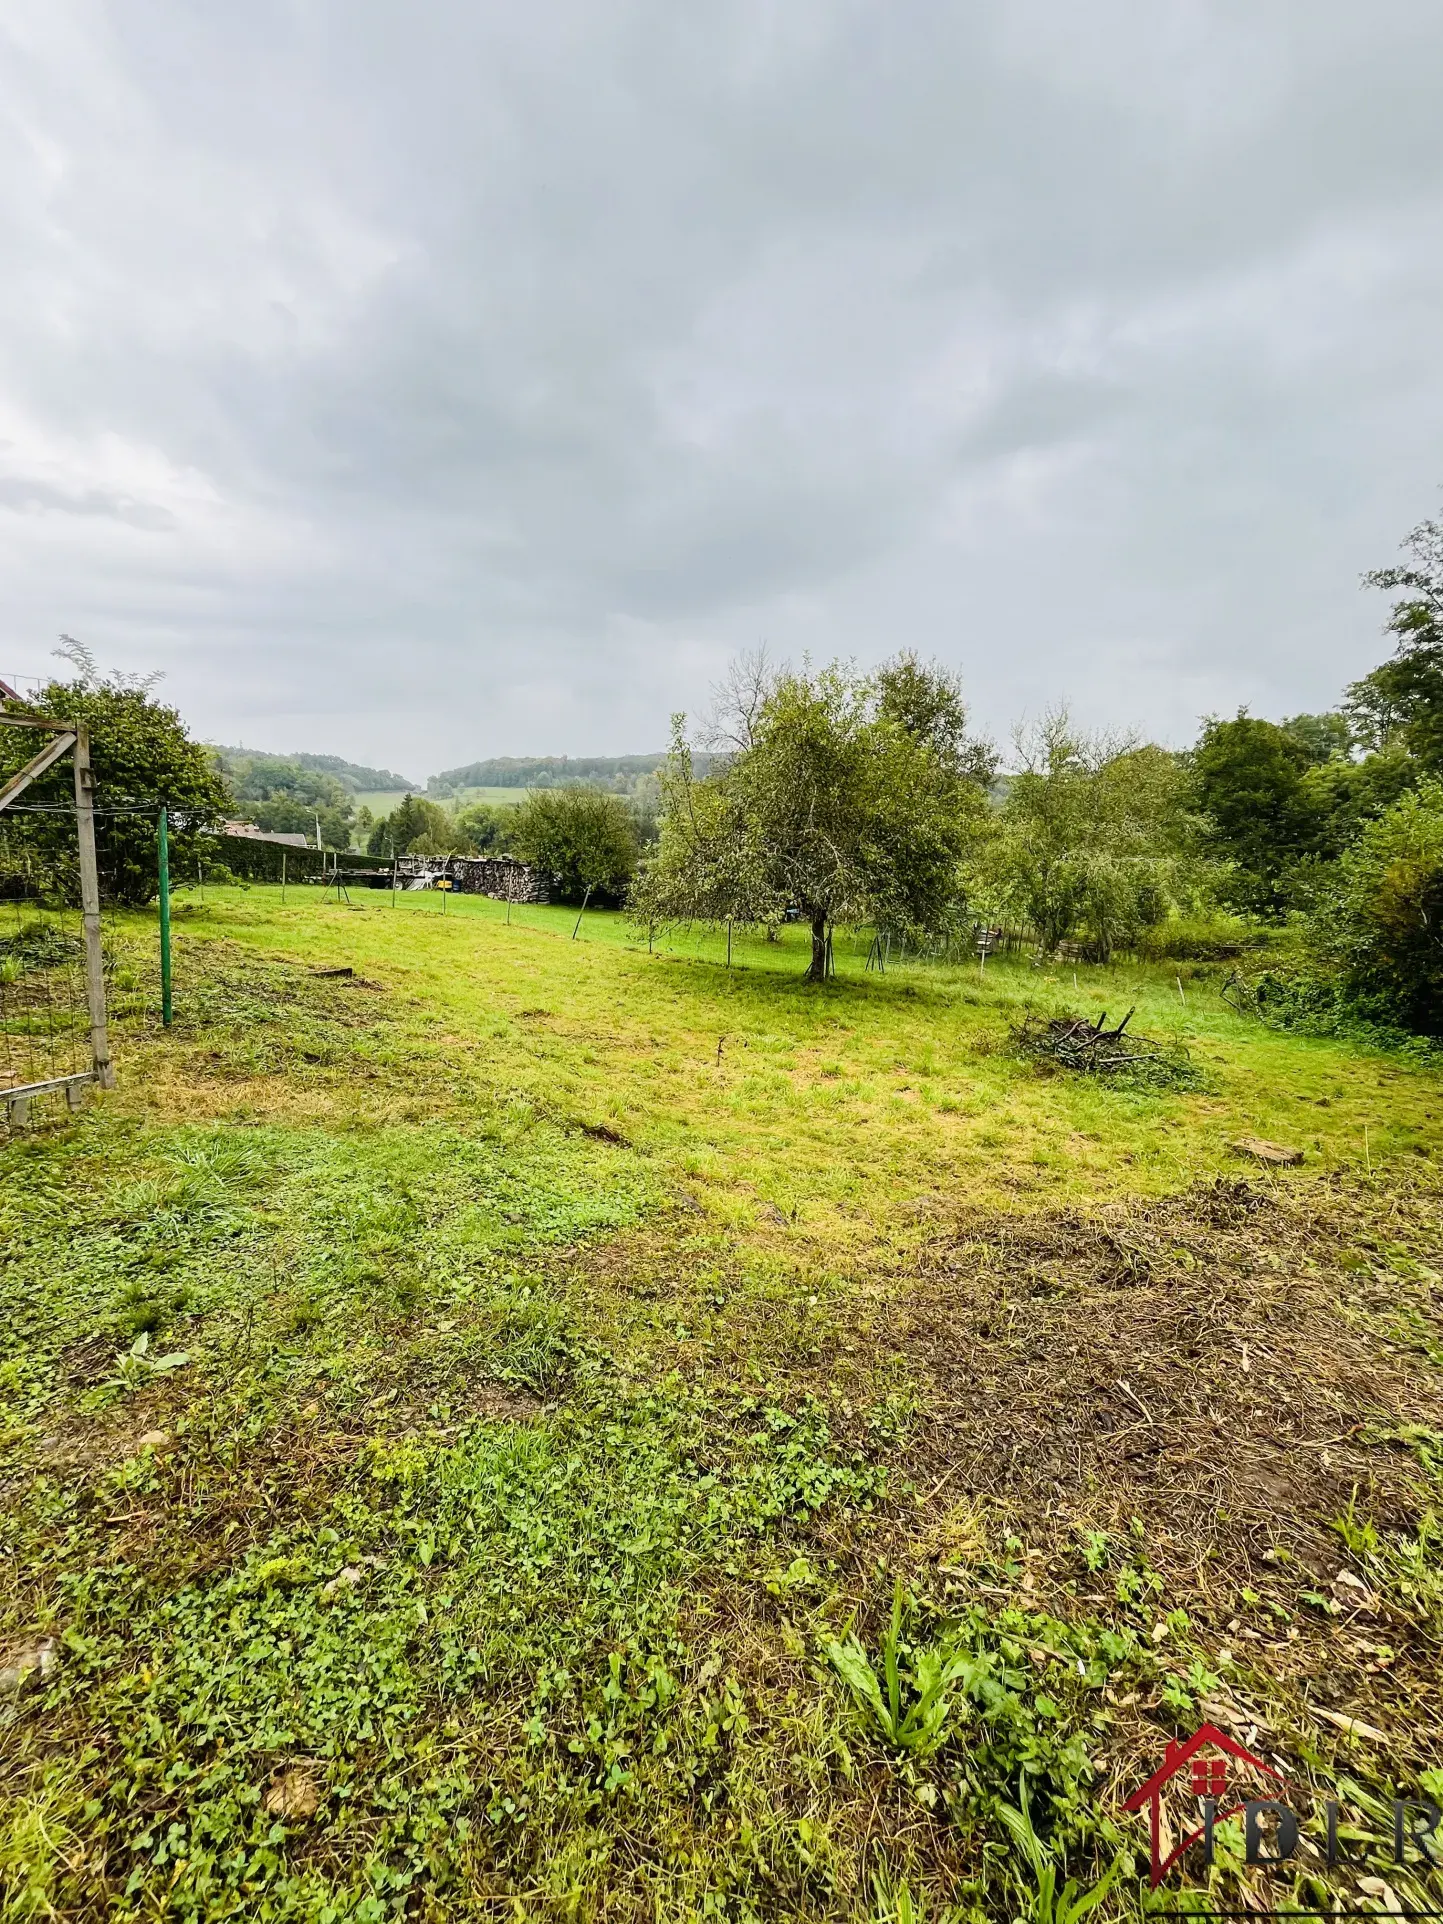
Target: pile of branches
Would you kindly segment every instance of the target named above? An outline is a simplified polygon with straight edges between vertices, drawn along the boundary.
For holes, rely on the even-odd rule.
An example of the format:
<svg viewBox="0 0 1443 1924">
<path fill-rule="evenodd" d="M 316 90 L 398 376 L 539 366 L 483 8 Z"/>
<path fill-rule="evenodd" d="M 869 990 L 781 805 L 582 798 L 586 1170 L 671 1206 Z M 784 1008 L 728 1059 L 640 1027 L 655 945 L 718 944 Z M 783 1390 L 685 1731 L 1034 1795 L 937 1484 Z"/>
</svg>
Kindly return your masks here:
<svg viewBox="0 0 1443 1924">
<path fill-rule="evenodd" d="M 1184 1046 L 1147 1037 L 1128 1029 L 1135 1009 L 1131 1009 L 1115 1027 L 1108 1029 L 1105 1011 L 1095 1022 L 1072 1014 L 1049 1017 L 1030 1012 L 1011 1032 L 1020 1053 L 1039 1063 L 1149 1089 L 1189 1089 L 1206 1085 Z"/>
</svg>

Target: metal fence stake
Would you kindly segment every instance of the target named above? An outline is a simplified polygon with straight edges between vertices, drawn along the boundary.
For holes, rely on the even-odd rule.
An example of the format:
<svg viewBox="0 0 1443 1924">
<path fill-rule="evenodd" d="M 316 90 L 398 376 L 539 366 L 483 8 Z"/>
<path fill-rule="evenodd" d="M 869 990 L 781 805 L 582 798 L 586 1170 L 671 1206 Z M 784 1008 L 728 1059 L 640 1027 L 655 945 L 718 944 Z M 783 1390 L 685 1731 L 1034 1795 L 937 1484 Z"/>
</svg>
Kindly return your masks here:
<svg viewBox="0 0 1443 1924">
<path fill-rule="evenodd" d="M 170 889 L 167 809 L 162 808 L 159 813 L 157 829 L 161 996 L 162 1026 L 169 1027 L 172 1021 L 172 974 Z"/>
</svg>

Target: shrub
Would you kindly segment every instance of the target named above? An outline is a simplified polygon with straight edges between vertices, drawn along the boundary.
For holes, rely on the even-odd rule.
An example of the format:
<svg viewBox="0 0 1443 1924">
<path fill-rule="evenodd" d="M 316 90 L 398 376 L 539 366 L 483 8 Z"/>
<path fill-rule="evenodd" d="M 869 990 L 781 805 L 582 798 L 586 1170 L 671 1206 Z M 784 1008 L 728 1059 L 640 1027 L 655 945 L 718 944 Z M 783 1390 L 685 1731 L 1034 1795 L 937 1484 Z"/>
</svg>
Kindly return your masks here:
<svg viewBox="0 0 1443 1924">
<path fill-rule="evenodd" d="M 97 841 L 102 890 L 106 897 L 129 906 L 142 906 L 156 895 L 158 884 L 156 822 L 162 804 L 169 812 L 171 862 L 176 878 L 191 874 L 231 801 L 223 781 L 213 768 L 205 749 L 188 736 L 178 712 L 153 698 L 152 682 L 115 674 L 102 676 L 86 650 L 71 642 L 63 652 L 79 671 L 71 682 L 53 681 L 16 710 L 84 724 L 89 730 L 97 809 Z M 68 757 L 34 783 L 23 797 L 25 807 L 7 814 L 4 831 L 11 858 L 28 851 L 44 886 L 70 899 L 78 899 L 73 769 Z M 34 754 L 40 742 L 16 728 L 0 746 L 8 760 L 0 775 L 8 774 Z"/>
<path fill-rule="evenodd" d="M 1091 736 L 1076 728 L 1065 709 L 1056 709 L 1015 740 L 1021 767 L 1010 779 L 995 833 L 981 848 L 974 875 L 980 905 L 1024 920 L 1034 929 L 1043 952 L 1051 955 L 1064 942 L 1080 938 L 1092 958 L 1107 961 L 1117 948 L 1135 947 L 1147 931 L 1164 923 L 1175 910 L 1193 906 L 1210 877 L 1193 852 L 1196 829 L 1186 810 L 1186 781 L 1177 758 L 1162 749 L 1123 738 Z"/>
<path fill-rule="evenodd" d="M 635 822 L 625 800 L 615 795 L 580 786 L 532 791 L 516 813 L 512 842 L 517 853 L 554 878 L 558 894 L 564 899 L 583 900 L 589 895 L 620 897 L 635 872 L 638 844 Z"/>
<path fill-rule="evenodd" d="M 1234 916 L 1175 916 L 1139 932 L 1131 946 L 1140 960 L 1213 962 L 1236 960 L 1249 951 L 1267 946 L 1270 933 Z"/>
<path fill-rule="evenodd" d="M 497 855 L 512 852 L 518 811 L 518 805 L 486 803 L 482 802 L 459 810 L 455 818 L 456 828 L 474 847 L 479 855 Z"/>
<path fill-rule="evenodd" d="M 1365 829 L 1356 844 L 1342 856 L 1337 894 L 1315 917 L 1314 932 L 1318 954 L 1337 969 L 1346 995 L 1361 1015 L 1373 1020 L 1397 1022 L 1428 1036 L 1443 1033 L 1443 781 L 1429 780 L 1405 795 Z"/>
</svg>

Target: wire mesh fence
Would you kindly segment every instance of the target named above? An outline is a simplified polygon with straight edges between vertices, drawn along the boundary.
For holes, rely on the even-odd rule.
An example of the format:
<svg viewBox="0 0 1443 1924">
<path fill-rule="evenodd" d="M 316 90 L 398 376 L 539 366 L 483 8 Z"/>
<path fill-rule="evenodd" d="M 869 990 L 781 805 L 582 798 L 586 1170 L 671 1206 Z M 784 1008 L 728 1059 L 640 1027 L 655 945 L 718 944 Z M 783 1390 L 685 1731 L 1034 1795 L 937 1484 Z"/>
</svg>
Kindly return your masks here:
<svg viewBox="0 0 1443 1924">
<path fill-rule="evenodd" d="M 51 904 L 23 889 L 24 877 L 6 871 L 0 849 L 0 1094 L 88 1073 L 93 1065 L 85 981 L 83 937 L 79 911 Z"/>
<path fill-rule="evenodd" d="M 79 1109 L 89 1085 L 111 1081 L 107 1032 L 117 1015 L 135 1014 L 140 976 L 134 966 L 135 936 L 120 932 L 116 861 L 105 862 L 107 817 L 98 810 L 94 818 L 99 917 L 101 993 L 97 1010 L 87 965 L 86 919 L 82 909 L 76 811 L 61 804 L 19 804 L 0 813 L 0 1126 L 26 1128 L 56 1109 Z"/>
</svg>

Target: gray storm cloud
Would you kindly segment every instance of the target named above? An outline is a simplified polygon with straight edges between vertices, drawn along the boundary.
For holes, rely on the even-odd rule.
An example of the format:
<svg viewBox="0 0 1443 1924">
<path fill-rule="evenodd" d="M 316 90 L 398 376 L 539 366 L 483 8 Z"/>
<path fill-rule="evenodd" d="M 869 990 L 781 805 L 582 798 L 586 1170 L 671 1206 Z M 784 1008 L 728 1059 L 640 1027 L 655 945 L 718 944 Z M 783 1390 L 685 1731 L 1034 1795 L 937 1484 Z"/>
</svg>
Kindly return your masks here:
<svg viewBox="0 0 1443 1924">
<path fill-rule="evenodd" d="M 671 709 L 696 707 L 734 649 L 874 659 L 907 644 L 960 667 L 981 722 L 995 729 L 1052 697 L 1181 741 L 1205 709 L 1318 707 L 1380 655 L 1379 609 L 1357 590 L 1443 483 L 1443 143 L 1438 139 L 1443 13 L 1431 0 L 1213 0 L 997 0 L 997 4 L 475 4 L 101 5 L 11 0 L 0 41 L 0 672 L 37 673 L 62 628 L 117 666 L 166 669 L 168 693 L 210 738 L 327 749 L 423 771 L 486 753 L 637 750 L 662 743 Z"/>
</svg>

